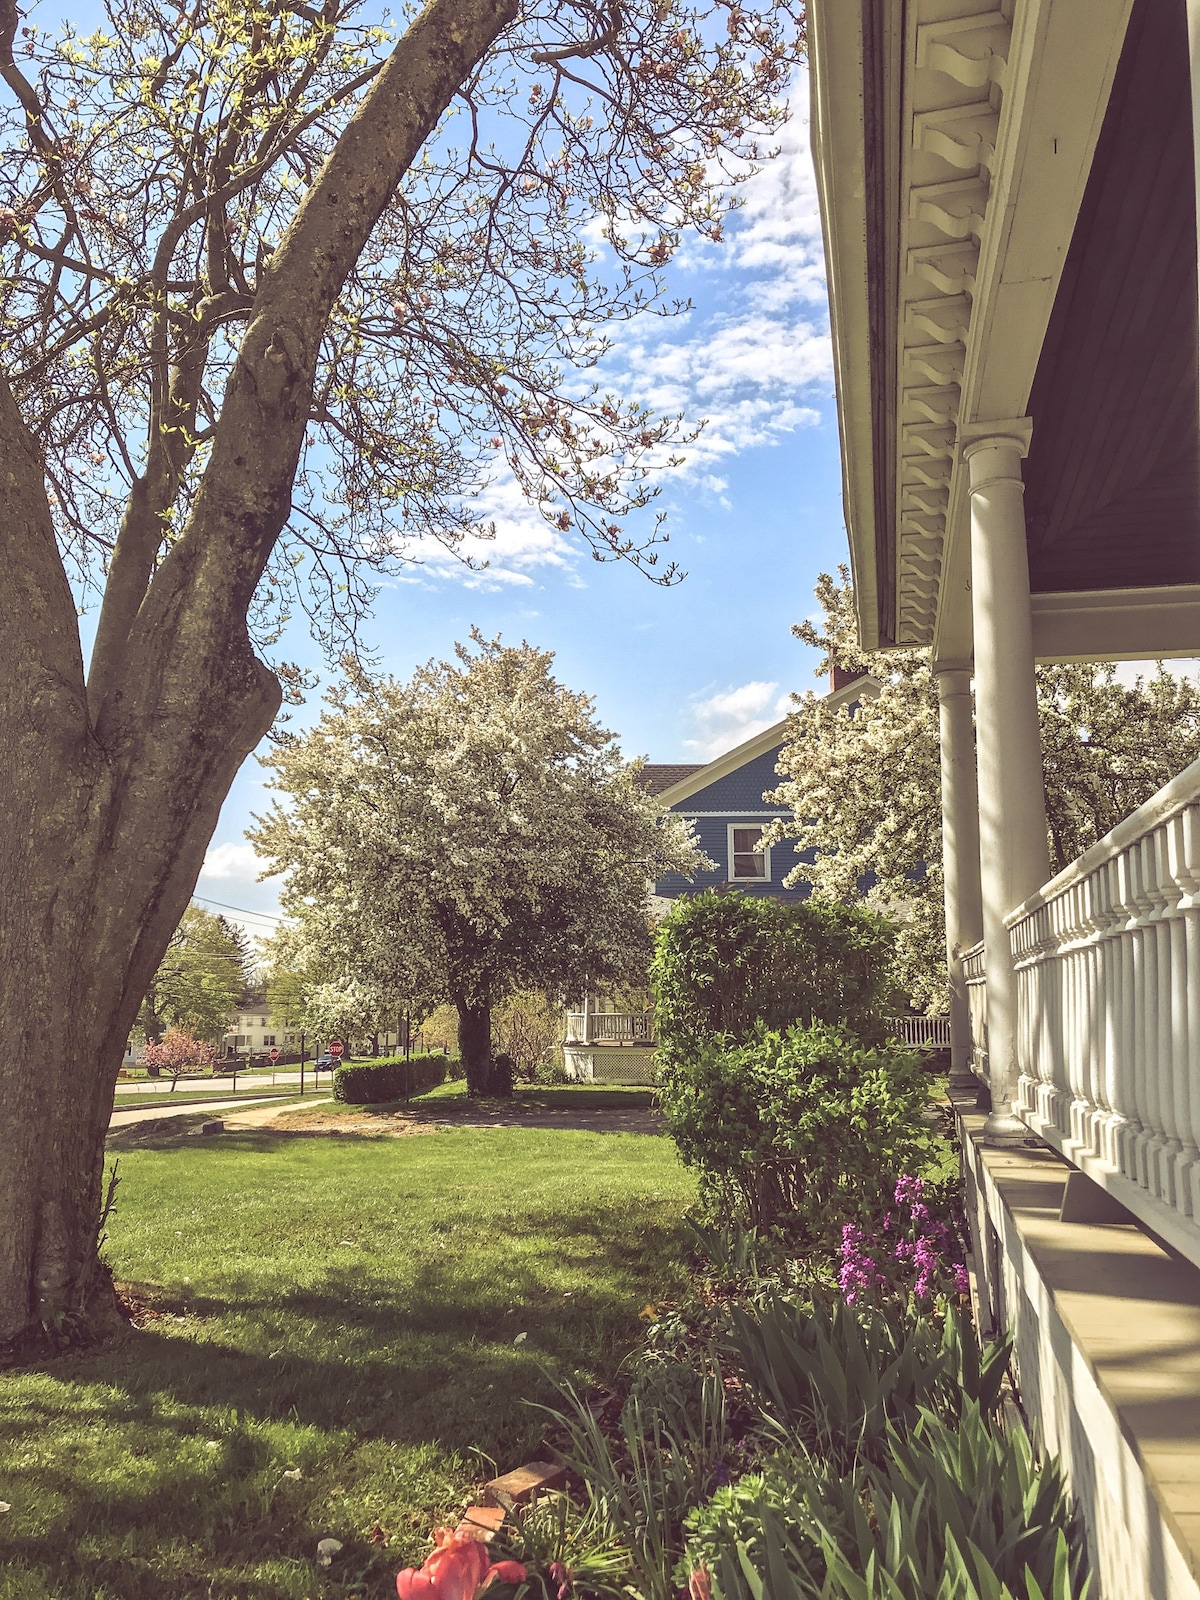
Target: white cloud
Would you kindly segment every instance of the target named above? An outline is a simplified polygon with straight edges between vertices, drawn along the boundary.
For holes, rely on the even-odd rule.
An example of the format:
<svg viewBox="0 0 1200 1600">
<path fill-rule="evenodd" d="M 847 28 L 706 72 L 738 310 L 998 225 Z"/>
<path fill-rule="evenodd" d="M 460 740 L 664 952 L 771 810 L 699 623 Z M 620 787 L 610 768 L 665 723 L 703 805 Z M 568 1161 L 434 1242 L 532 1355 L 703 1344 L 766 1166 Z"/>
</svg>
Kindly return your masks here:
<svg viewBox="0 0 1200 1600">
<path fill-rule="evenodd" d="M 209 848 L 201 872 L 200 877 L 216 880 L 243 879 L 255 882 L 263 864 L 250 843 L 226 842 Z"/>
<path fill-rule="evenodd" d="M 809 137 L 809 100 L 807 75 L 798 75 L 789 101 L 791 117 L 777 140 L 778 155 L 740 189 L 746 203 L 730 228 L 731 255 L 739 267 L 766 274 L 751 288 L 750 299 L 764 309 L 777 309 L 797 301 L 825 305 L 825 271 L 818 195 Z"/>
<path fill-rule="evenodd" d="M 701 437 L 687 448 L 683 475 L 704 474 L 712 464 L 757 446 L 772 444 L 799 428 L 816 425 L 822 416 L 812 401 L 825 398 L 832 388 L 832 351 L 826 311 L 824 260 L 816 184 L 809 144 L 807 79 L 800 78 L 791 97 L 792 116 L 778 140 L 779 154 L 740 188 L 745 206 L 731 219 L 724 244 L 693 253 L 685 265 L 715 277 L 719 309 L 702 322 L 693 312 L 682 337 L 679 323 L 645 316 L 614 332 L 614 349 L 606 365 L 606 379 L 660 413 L 683 413 L 688 419 L 708 419 Z"/>
<path fill-rule="evenodd" d="M 554 569 L 566 575 L 568 582 L 581 583 L 576 569 L 582 553 L 568 538 L 546 522 L 526 500 L 515 480 L 508 474 L 499 477 L 478 496 L 474 509 L 481 524 L 495 526 L 495 538 L 467 537 L 453 551 L 427 540 L 420 549 L 419 564 L 405 568 L 401 580 L 420 583 L 422 578 L 455 580 L 467 588 L 488 591 L 533 587 L 540 569 Z"/>
<path fill-rule="evenodd" d="M 693 704 L 692 715 L 697 735 L 684 741 L 685 747 L 705 761 L 712 760 L 780 720 L 787 696 L 779 698 L 779 682 L 752 681 L 745 684 L 720 691 Z"/>
<path fill-rule="evenodd" d="M 744 205 L 730 217 L 725 239 L 717 246 L 690 240 L 678 254 L 669 288 L 676 293 L 679 278 L 697 277 L 698 308 L 667 319 L 648 313 L 607 329 L 613 348 L 594 375 L 604 387 L 666 416 L 682 414 L 687 424 L 706 423 L 693 443 L 652 453 L 647 463 L 660 481 L 671 479 L 727 504 L 725 464 L 749 449 L 776 444 L 797 430 L 818 425 L 832 386 L 832 354 L 826 307 L 824 261 L 816 184 L 809 141 L 807 76 L 800 75 L 790 98 L 791 117 L 776 140 L 778 155 L 738 188 Z M 480 591 L 531 589 L 551 573 L 581 587 L 580 564 L 588 549 L 577 533 L 561 534 L 528 505 L 514 480 L 505 472 L 479 496 L 476 507 L 481 522 L 495 522 L 495 540 L 467 539 L 457 548 L 474 566 L 427 540 L 400 579 L 415 584 L 449 581 Z M 598 217 L 582 230 L 588 242 L 603 249 L 604 220 Z M 685 458 L 682 466 L 666 466 L 678 454 Z"/>
</svg>

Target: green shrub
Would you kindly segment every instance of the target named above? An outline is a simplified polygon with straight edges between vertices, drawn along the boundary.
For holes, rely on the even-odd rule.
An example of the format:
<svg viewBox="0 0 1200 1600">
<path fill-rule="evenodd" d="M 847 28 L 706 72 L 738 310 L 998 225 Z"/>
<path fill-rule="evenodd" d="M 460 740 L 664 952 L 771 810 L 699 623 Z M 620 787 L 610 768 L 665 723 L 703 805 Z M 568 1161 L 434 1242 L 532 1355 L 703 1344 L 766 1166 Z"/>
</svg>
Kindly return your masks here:
<svg viewBox="0 0 1200 1600">
<path fill-rule="evenodd" d="M 702 1197 L 712 1213 L 733 1214 L 760 1228 L 782 1222 L 803 1241 L 833 1247 L 845 1221 L 872 1218 L 886 1208 L 898 1174 L 920 1171 L 933 1140 L 922 1114 L 929 1093 L 918 1055 L 896 1044 L 867 1047 L 846 1028 L 819 1024 L 763 1034 L 747 1044 L 708 1039 L 689 1058 L 677 1057 L 662 1067 L 659 1095 L 668 1128 L 685 1163 L 700 1171 Z"/>
<path fill-rule="evenodd" d="M 845 1025 L 866 1040 L 881 1041 L 895 998 L 892 971 L 896 933 L 888 920 L 859 906 L 813 900 L 791 903 L 734 892 L 708 892 L 679 901 L 659 928 L 651 974 L 661 1057 L 685 1061 L 716 1034 L 741 1043 L 752 1037 L 760 1026 L 778 1030 L 797 1023 Z"/>
<path fill-rule="evenodd" d="M 885 1310 L 836 1303 L 829 1309 L 777 1297 L 733 1307 L 732 1343 L 747 1397 L 756 1404 L 766 1436 L 776 1439 L 778 1453 L 689 1513 L 685 1526 L 686 1557 L 677 1577 L 704 1565 L 711 1575 L 714 1600 L 968 1600 L 1081 1600 L 1087 1593 L 1082 1532 L 1069 1503 L 1064 1476 L 1054 1459 L 1039 1459 L 1021 1425 L 1001 1421 L 1000 1396 L 1010 1354 L 1007 1340 L 980 1348 L 970 1320 L 949 1303 L 932 1319 L 897 1306 Z"/>
<path fill-rule="evenodd" d="M 446 1081 L 451 1062 L 445 1055 L 416 1056 L 407 1061 L 397 1058 L 343 1065 L 335 1069 L 333 1080 L 333 1097 L 339 1103 L 359 1105 L 386 1103 L 421 1093 Z"/>
</svg>

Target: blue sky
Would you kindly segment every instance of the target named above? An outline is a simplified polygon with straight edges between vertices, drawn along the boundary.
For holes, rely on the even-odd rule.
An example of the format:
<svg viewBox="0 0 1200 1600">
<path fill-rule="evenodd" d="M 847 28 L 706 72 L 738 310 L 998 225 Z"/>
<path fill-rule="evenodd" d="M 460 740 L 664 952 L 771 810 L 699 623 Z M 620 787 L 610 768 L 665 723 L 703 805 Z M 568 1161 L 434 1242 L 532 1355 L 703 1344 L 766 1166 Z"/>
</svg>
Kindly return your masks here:
<svg viewBox="0 0 1200 1600">
<path fill-rule="evenodd" d="M 663 590 L 623 564 L 600 565 L 525 509 L 507 484 L 495 483 L 481 508 L 497 525 L 496 543 L 479 549 L 491 565 L 474 573 L 439 548 L 383 589 L 365 637 L 384 670 L 402 679 L 429 657 L 447 657 L 472 628 L 555 651 L 561 681 L 594 695 L 598 713 L 627 753 L 661 761 L 706 760 L 780 718 L 790 691 L 813 687 L 815 656 L 790 635 L 790 626 L 812 610 L 815 576 L 846 557 L 819 220 L 808 143 L 807 100 L 801 81 L 776 160 L 744 186 L 745 203 L 721 245 L 686 246 L 671 268 L 670 293 L 694 301 L 691 313 L 671 321 L 648 317 L 618 330 L 606 371 L 625 393 L 659 409 L 708 421 L 685 464 L 664 477 L 658 508 L 668 512 L 669 554 L 689 574 L 680 585 Z M 251 757 L 226 802 L 196 893 L 201 899 L 260 913 L 244 924 L 262 932 L 278 906 L 274 883 L 262 883 L 243 829 L 266 802 L 261 769 Z M 280 654 L 319 664 L 298 625 Z M 319 690 L 294 719 L 301 726 L 320 712 Z"/>
</svg>

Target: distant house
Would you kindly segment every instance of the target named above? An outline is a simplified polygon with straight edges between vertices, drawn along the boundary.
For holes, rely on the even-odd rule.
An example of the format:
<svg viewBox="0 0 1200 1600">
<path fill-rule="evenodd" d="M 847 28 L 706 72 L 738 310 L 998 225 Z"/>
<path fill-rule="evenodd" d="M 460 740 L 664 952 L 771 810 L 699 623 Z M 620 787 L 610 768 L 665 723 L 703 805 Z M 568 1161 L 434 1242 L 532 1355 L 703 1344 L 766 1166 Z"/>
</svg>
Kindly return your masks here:
<svg viewBox="0 0 1200 1600">
<path fill-rule="evenodd" d="M 764 847 L 761 836 L 772 820 L 790 815 L 788 808 L 765 798 L 780 782 L 777 766 L 788 728 L 783 719 L 707 764 L 646 764 L 640 777 L 644 787 L 659 798 L 664 807 L 694 822 L 698 843 L 716 867 L 689 880 L 672 873 L 655 882 L 654 897 L 665 901 L 716 887 L 732 887 L 749 894 L 791 901 L 806 899 L 812 890 L 806 881 L 787 887 L 784 881 L 796 866 L 812 859 L 812 852 L 798 853 L 791 841 Z M 874 689 L 873 680 L 856 677 L 840 683 L 826 699 L 830 706 L 851 705 Z"/>
</svg>

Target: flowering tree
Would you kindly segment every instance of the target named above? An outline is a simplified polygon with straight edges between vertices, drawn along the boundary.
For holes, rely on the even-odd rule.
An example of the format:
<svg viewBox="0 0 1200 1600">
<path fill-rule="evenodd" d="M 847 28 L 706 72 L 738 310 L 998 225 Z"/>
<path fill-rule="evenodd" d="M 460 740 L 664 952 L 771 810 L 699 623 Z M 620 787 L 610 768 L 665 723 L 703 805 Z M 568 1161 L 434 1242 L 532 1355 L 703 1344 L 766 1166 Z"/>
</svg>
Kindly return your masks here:
<svg viewBox="0 0 1200 1600">
<path fill-rule="evenodd" d="M 521 991 L 509 996 L 493 1011 L 492 1030 L 494 1044 L 512 1059 L 517 1075 L 531 1083 L 536 1077 L 538 1068 L 550 1064 L 556 1047 L 563 1041 L 565 1012 L 543 993 Z"/>
<path fill-rule="evenodd" d="M 154 1073 L 171 1076 L 173 1093 L 182 1074 L 199 1069 L 211 1070 L 216 1063 L 217 1053 L 215 1047 L 199 1040 L 181 1029 L 167 1029 L 160 1042 L 148 1042 L 145 1048 L 144 1062 Z"/>
<path fill-rule="evenodd" d="M 147 989 L 138 1019 L 149 1043 L 159 1043 L 167 1026 L 210 1039 L 222 1033 L 249 977 L 250 957 L 245 936 L 223 918 L 192 904 L 187 908 Z"/>
<path fill-rule="evenodd" d="M 661 271 L 686 229 L 717 235 L 730 183 L 751 169 L 758 136 L 772 131 L 800 35 L 782 0 L 748 11 L 736 0 L 433 0 L 398 28 L 374 23 L 358 1 L 106 0 L 104 26 L 88 37 L 24 23 L 16 0 L 0 0 L 0 538 L 7 602 L 0 698 L 8 825 L 0 842 L 1 1006 L 12 1045 L 0 1065 L 0 1344 L 37 1326 L 112 1310 L 112 1294 L 97 1263 L 103 1140 L 125 1040 L 191 893 L 230 781 L 277 716 L 282 687 L 255 651 L 275 637 L 290 605 L 309 603 L 324 633 L 343 638 L 370 597 L 371 576 L 424 534 L 460 546 L 481 485 L 505 472 L 553 524 L 588 538 L 598 553 L 648 565 L 657 553 L 625 518 L 651 496 L 649 477 L 687 431 L 579 378 L 603 356 L 606 323 L 668 306 Z M 78 623 L 79 599 L 100 596 L 87 670 Z M 44 1068 L 31 1096 L 21 1062 L 35 1051 Z"/>
<path fill-rule="evenodd" d="M 822 653 L 821 674 L 831 667 L 871 674 L 881 687 L 852 710 L 831 707 L 817 694 L 798 696 L 778 768 L 783 780 L 773 797 L 790 808 L 792 816 L 771 825 L 767 839 L 794 838 L 800 851 L 816 848 L 816 859 L 793 872 L 832 898 L 863 901 L 898 920 L 897 975 L 914 1001 L 936 1011 L 947 1004 L 941 838 L 939 713 L 936 683 L 925 651 L 864 653 L 859 647 L 848 571 L 842 567 L 839 581 L 822 574 L 816 590 L 824 618 L 795 626 L 795 635 Z M 1037 680 L 1050 853 L 1053 870 L 1059 871 L 1200 754 L 1200 693 L 1195 684 L 1163 670 L 1130 686 L 1120 684 L 1109 664 L 1039 666 Z"/>
<path fill-rule="evenodd" d="M 358 673 L 328 696 L 330 708 L 308 736 L 287 740 L 264 760 L 288 805 L 277 803 L 249 835 L 272 872 L 286 872 L 281 904 L 347 979 L 419 1012 L 446 998 L 458 1008 L 460 1050 L 472 1094 L 486 1091 L 490 1069 L 492 1006 L 520 988 L 566 991 L 641 975 L 651 948 L 646 885 L 669 870 L 689 875 L 705 862 L 682 819 L 659 811 L 594 715 L 591 698 L 564 689 L 551 675 L 552 655 L 530 647 L 506 648 L 475 633 L 472 648 L 458 646 L 456 663 L 429 663 L 407 685 Z"/>
</svg>

